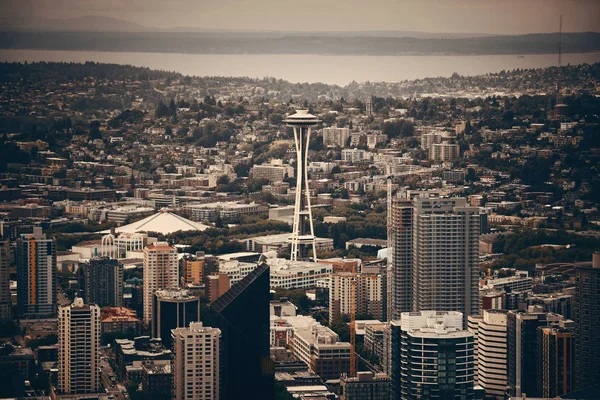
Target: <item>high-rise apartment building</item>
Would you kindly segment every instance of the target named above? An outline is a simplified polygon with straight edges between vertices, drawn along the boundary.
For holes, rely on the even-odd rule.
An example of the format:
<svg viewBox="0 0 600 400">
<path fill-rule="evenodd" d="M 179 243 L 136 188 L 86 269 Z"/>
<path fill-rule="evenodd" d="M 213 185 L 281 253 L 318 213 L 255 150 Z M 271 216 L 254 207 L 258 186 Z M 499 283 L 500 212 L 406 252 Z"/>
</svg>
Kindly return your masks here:
<svg viewBox="0 0 600 400">
<path fill-rule="evenodd" d="M 78 271 L 81 294 L 86 303 L 91 304 L 95 304 L 101 307 L 118 307 L 122 306 L 123 300 L 123 265 L 120 261 L 106 257 L 97 257 L 90 260 L 86 263 L 81 264 Z"/>
<path fill-rule="evenodd" d="M 172 330 L 173 366 L 173 399 L 178 400 L 218 400 L 220 393 L 220 340 L 221 332 L 218 328 L 206 327 L 200 322 L 193 322 L 186 328 L 182 327 Z"/>
<path fill-rule="evenodd" d="M 481 316 L 469 316 L 468 324 L 469 324 L 468 330 L 475 336 L 475 355 L 476 367 L 475 382 L 485 390 L 486 398 L 494 398 L 500 400 L 505 398 L 507 379 L 507 311 L 503 310 L 485 310 Z"/>
<path fill-rule="evenodd" d="M 538 382 L 538 394 L 544 398 L 554 398 L 568 393 L 573 391 L 573 383 L 574 379 L 573 374 L 574 365 L 573 364 L 574 340 L 572 331 L 562 327 L 544 327 L 538 329 Z"/>
<path fill-rule="evenodd" d="M 144 248 L 143 285 L 143 320 L 145 324 L 149 324 L 153 315 L 153 297 L 155 292 L 160 289 L 175 288 L 179 287 L 179 274 L 178 253 L 175 247 L 171 246 L 165 242 L 158 242 Z"/>
<path fill-rule="evenodd" d="M 16 243 L 17 293 L 17 313 L 20 318 L 42 318 L 56 316 L 56 310 L 57 277 L 56 272 L 56 240 L 52 238 L 47 238 L 40 227 L 33 227 L 33 234 L 22 234 Z"/>
<path fill-rule="evenodd" d="M 539 373 L 538 364 L 540 357 L 538 353 L 538 328 L 555 325 L 564 318 L 558 315 L 544 312 L 542 308 L 537 306 L 530 306 L 526 312 L 510 310 L 507 314 L 507 391 L 509 396 L 520 397 L 525 394 L 530 397 L 540 397 L 538 390 Z"/>
<path fill-rule="evenodd" d="M 457 144 L 441 143 L 432 144 L 429 150 L 430 152 L 429 157 L 434 161 L 453 161 L 459 157 L 459 147 Z"/>
<path fill-rule="evenodd" d="M 402 313 L 401 319 L 391 322 L 391 400 L 406 399 L 474 399 L 474 343 L 473 334 L 463 329 L 463 315 L 459 312 L 451 312 L 424 311 L 418 312 Z"/>
<path fill-rule="evenodd" d="M 599 295 L 600 291 L 600 252 L 593 253 L 592 267 L 577 267 L 575 274 L 575 305 L 574 310 L 575 332 L 575 390 L 583 389 L 600 382 L 600 328 L 600 299 Z"/>
<path fill-rule="evenodd" d="M 156 291 L 153 297 L 153 315 L 151 323 L 152 338 L 161 338 L 164 345 L 168 350 L 171 346 L 171 330 L 176 328 L 187 327 L 190 323 L 200 321 L 200 301 L 198 297 L 194 296 L 184 289 L 162 289 Z"/>
<path fill-rule="evenodd" d="M 0 320 L 11 319 L 11 304 L 10 281 L 10 240 L 0 240 Z"/>
<path fill-rule="evenodd" d="M 100 310 L 98 306 L 85 304 L 81 298 L 75 298 L 72 304 L 60 307 L 58 313 L 58 334 L 59 340 L 58 345 L 59 349 L 58 364 L 58 387 L 60 392 L 74 394 L 97 393 L 100 388 L 100 325 Z"/>
<path fill-rule="evenodd" d="M 424 149 L 429 150 L 432 146 L 433 144 L 437 144 L 441 143 L 443 137 L 441 132 L 437 132 L 423 133 L 421 136 L 421 147 Z"/>
<path fill-rule="evenodd" d="M 397 319 L 402 312 L 427 310 L 456 311 L 462 312 L 466 322 L 468 315 L 479 314 L 479 292 L 478 285 L 479 263 L 478 242 L 480 218 L 479 208 L 468 206 L 465 198 L 448 198 L 436 197 L 434 193 L 425 192 L 412 200 L 400 198 L 394 199 L 392 214 L 392 266 L 388 277 L 391 281 L 388 303 L 392 303 L 388 309 L 392 319 Z"/>
<path fill-rule="evenodd" d="M 468 315 L 479 314 L 479 293 L 478 286 L 479 264 L 478 242 L 480 217 L 479 208 L 467 206 L 465 198 L 434 198 L 425 196 L 414 199 L 414 208 L 412 238 L 412 307 L 413 311 L 429 310 L 461 312 L 466 322 Z"/>
<path fill-rule="evenodd" d="M 341 322 L 343 315 L 351 315 L 353 305 L 355 315 L 370 315 L 373 319 L 383 320 L 384 312 L 383 308 L 386 290 L 384 277 L 380 274 L 368 274 L 345 272 L 339 272 L 330 275 L 329 282 L 329 321 L 333 324 Z"/>
<path fill-rule="evenodd" d="M 413 256 L 413 214 L 414 208 L 412 202 L 407 200 L 399 199 L 392 204 L 392 227 L 389 231 L 392 237 L 392 266 L 388 272 L 388 281 L 390 285 L 390 291 L 388 295 L 388 319 L 399 319 L 401 313 L 412 311 L 412 278 Z"/>
<path fill-rule="evenodd" d="M 265 263 L 261 263 L 244 278 L 211 304 L 211 308 L 216 314 L 215 324 L 211 324 L 220 329 L 222 333 L 221 344 L 223 348 L 221 398 L 225 400 L 241 399 L 253 394 L 260 394 L 261 399 L 268 400 L 274 399 L 274 363 L 270 356 L 270 279 L 269 266 Z"/>
<path fill-rule="evenodd" d="M 340 147 L 343 148 L 347 146 L 350 135 L 350 129 L 346 127 L 345 128 L 335 127 L 331 127 L 322 129 L 323 143 L 324 146 Z"/>
<path fill-rule="evenodd" d="M 183 258 L 183 275 L 186 284 L 198 285 L 204 283 L 205 269 L 205 257 L 197 257 L 193 259 Z"/>
</svg>

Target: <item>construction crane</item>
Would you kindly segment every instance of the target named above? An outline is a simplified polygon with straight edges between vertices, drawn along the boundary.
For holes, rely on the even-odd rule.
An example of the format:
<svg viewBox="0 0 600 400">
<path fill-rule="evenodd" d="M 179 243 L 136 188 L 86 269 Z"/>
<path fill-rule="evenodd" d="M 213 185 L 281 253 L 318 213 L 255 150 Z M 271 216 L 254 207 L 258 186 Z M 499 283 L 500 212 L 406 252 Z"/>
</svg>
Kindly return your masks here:
<svg viewBox="0 0 600 400">
<path fill-rule="evenodd" d="M 350 309 L 350 342 L 351 346 L 350 353 L 350 377 L 356 377 L 357 371 L 356 339 L 356 300 L 358 296 L 357 284 L 364 279 L 368 279 L 375 280 L 377 276 L 371 275 L 359 275 L 355 272 L 351 282 Z"/>
</svg>

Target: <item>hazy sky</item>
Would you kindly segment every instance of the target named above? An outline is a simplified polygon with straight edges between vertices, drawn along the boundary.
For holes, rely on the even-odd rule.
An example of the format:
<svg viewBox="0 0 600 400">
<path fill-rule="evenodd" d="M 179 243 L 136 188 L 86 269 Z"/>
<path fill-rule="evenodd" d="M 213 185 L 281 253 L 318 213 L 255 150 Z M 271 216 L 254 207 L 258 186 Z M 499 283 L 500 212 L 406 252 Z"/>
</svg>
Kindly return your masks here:
<svg viewBox="0 0 600 400">
<path fill-rule="evenodd" d="M 147 26 L 160 28 L 187 27 L 233 29 L 346 31 L 359 30 L 398 30 L 440 32 L 499 33 L 515 34 L 558 31 L 559 14 L 563 14 L 563 32 L 600 31 L 600 0 L 0 0 L 0 13 L 7 17 L 29 17 L 68 18 L 89 15 L 97 15 L 120 18 Z"/>
</svg>

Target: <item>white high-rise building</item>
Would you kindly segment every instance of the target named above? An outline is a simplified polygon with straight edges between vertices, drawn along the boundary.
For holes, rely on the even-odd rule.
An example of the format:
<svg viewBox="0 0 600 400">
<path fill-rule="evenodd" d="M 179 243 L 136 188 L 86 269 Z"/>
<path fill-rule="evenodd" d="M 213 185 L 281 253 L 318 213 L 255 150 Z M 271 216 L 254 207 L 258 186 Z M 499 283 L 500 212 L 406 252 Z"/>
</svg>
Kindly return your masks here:
<svg viewBox="0 0 600 400">
<path fill-rule="evenodd" d="M 63 393 L 74 394 L 97 393 L 100 389 L 100 336 L 101 332 L 100 319 L 100 308 L 95 305 L 85 305 L 82 298 L 75 298 L 72 304 L 60 307 L 58 313 L 58 390 Z"/>
<path fill-rule="evenodd" d="M 206 327 L 200 322 L 192 322 L 188 328 L 178 328 L 172 330 L 172 338 L 174 358 L 173 363 L 173 385 L 174 389 L 173 398 L 177 400 L 219 400 L 220 340 L 221 332 L 218 328 Z"/>
<path fill-rule="evenodd" d="M 291 245 L 290 258 L 292 261 L 303 260 L 308 260 L 311 256 L 308 249 L 312 244 L 312 257 L 315 262 L 317 261 L 316 242 L 312 217 L 308 172 L 308 153 L 311 133 L 311 129 L 320 122 L 314 115 L 309 114 L 307 110 L 297 110 L 296 113 L 288 117 L 285 121 L 288 127 L 293 127 L 296 151 L 296 161 L 297 177 L 295 205 L 292 234 L 290 238 Z"/>
<path fill-rule="evenodd" d="M 432 132 L 428 133 L 425 133 L 421 135 L 421 147 L 424 149 L 429 150 L 432 146 L 434 144 L 441 143 L 442 137 L 443 137 L 441 132 Z"/>
<path fill-rule="evenodd" d="M 175 288 L 179 287 L 179 271 L 178 254 L 177 249 L 165 242 L 158 242 L 144 248 L 143 279 L 143 320 L 145 324 L 149 324 L 152 319 L 153 313 L 153 296 L 156 291 L 162 289 Z"/>
<path fill-rule="evenodd" d="M 474 398 L 474 362 L 473 357 L 474 345 L 473 334 L 463 329 L 463 315 L 458 312 L 423 311 L 419 312 L 402 313 L 400 320 L 390 321 L 391 345 L 391 399 L 461 399 L 470 400 Z"/>
<path fill-rule="evenodd" d="M 335 127 L 331 127 L 327 128 L 323 128 L 322 132 L 323 138 L 323 145 L 327 146 L 340 147 L 346 147 L 346 145 L 350 136 L 350 129 L 346 127 L 345 128 Z"/>
<path fill-rule="evenodd" d="M 473 333 L 475 338 L 476 369 L 475 382 L 485 390 L 486 398 L 494 398 L 500 400 L 505 398 L 507 382 L 507 310 L 484 310 L 482 316 L 470 316 L 468 321 L 469 327 L 469 331 Z"/>
<path fill-rule="evenodd" d="M 431 145 L 430 150 L 430 158 L 434 161 L 453 161 L 459 157 L 459 147 L 457 144 L 441 143 L 435 143 Z"/>
<path fill-rule="evenodd" d="M 412 310 L 417 311 L 425 310 L 458 311 L 464 314 L 465 324 L 468 316 L 479 313 L 479 295 L 478 291 L 479 262 L 478 241 L 480 229 L 479 207 L 468 207 L 465 198 L 446 198 L 430 197 L 426 194 L 414 200 L 414 208 L 412 238 Z"/>
<path fill-rule="evenodd" d="M 341 322 L 342 315 L 350 315 L 352 308 L 352 302 L 354 302 L 355 310 L 355 315 L 363 315 L 370 314 L 373 318 L 381 320 L 385 314 L 383 308 L 386 290 L 385 285 L 386 281 L 381 274 L 365 274 L 346 272 L 338 272 L 330 275 L 329 280 L 329 321 L 332 323 Z"/>
</svg>

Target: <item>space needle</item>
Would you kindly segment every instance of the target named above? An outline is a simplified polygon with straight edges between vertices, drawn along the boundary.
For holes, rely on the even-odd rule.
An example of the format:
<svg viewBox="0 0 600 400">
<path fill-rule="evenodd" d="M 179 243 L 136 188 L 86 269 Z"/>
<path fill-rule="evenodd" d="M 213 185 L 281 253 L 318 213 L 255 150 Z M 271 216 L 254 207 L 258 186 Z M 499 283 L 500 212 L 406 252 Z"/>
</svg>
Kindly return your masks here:
<svg viewBox="0 0 600 400">
<path fill-rule="evenodd" d="M 290 260 L 295 261 L 309 260 L 310 256 L 308 252 L 308 248 L 311 244 L 313 251 L 312 253 L 313 261 L 317 262 L 316 246 L 310 198 L 308 172 L 308 156 L 311 128 L 320 122 L 316 116 L 309 114 L 307 110 L 296 110 L 295 114 L 291 115 L 284 121 L 286 125 L 293 128 L 294 132 L 294 138 L 297 156 L 296 187 L 295 205 L 292 236 L 290 237 L 291 247 L 291 253 Z"/>
</svg>

